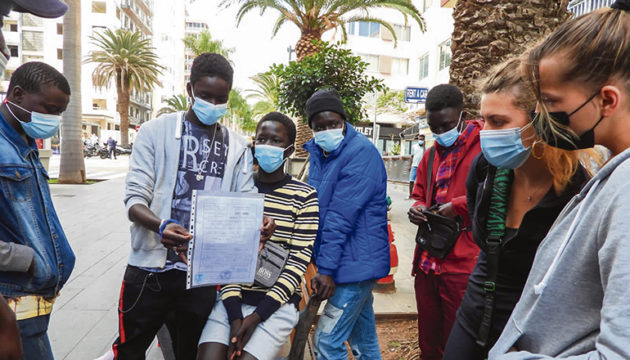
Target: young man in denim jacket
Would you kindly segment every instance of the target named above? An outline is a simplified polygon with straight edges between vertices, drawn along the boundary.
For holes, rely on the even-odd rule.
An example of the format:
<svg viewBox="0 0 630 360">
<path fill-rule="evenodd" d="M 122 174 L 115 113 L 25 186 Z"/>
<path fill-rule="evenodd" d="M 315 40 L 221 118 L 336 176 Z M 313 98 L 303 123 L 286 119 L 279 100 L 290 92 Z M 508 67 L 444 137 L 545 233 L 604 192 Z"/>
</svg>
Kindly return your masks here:
<svg viewBox="0 0 630 360">
<path fill-rule="evenodd" d="M 69 101 L 70 87 L 64 76 L 52 67 L 41 62 L 29 62 L 20 67 L 12 74 L 6 98 L 0 107 L 0 215 L 0 292 L 8 299 L 8 303 L 16 316 L 23 345 L 25 359 L 47 360 L 53 358 L 49 341 L 46 333 L 53 304 L 60 290 L 69 277 L 74 265 L 75 258 L 54 209 L 47 181 L 48 176 L 39 159 L 35 139 L 44 139 L 56 134 L 60 124 L 60 114 L 64 112 Z"/>
<path fill-rule="evenodd" d="M 355 358 L 381 359 L 375 324 L 372 290 L 378 279 L 388 275 L 390 268 L 389 247 L 387 225 L 387 177 L 383 161 L 376 147 L 363 135 L 359 133 L 347 122 L 343 104 L 336 90 L 319 90 L 307 101 L 306 108 L 309 124 L 314 133 L 314 138 L 303 146 L 310 154 L 309 184 L 316 188 L 320 205 L 320 224 L 314 247 L 314 257 L 319 273 L 312 279 L 311 286 L 317 297 L 328 300 L 315 330 L 314 343 L 317 359 L 346 359 L 348 355 L 344 342 L 348 340 Z"/>
</svg>

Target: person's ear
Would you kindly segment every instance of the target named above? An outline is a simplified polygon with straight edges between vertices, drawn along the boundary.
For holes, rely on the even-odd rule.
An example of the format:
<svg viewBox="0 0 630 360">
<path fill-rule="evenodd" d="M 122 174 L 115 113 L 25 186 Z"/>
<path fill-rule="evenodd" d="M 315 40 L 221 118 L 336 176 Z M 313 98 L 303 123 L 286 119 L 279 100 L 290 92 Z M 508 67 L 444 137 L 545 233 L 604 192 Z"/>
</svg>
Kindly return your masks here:
<svg viewBox="0 0 630 360">
<path fill-rule="evenodd" d="M 293 144 L 290 145 L 285 149 L 284 154 L 284 158 L 288 158 L 289 157 L 294 153 L 295 149 L 295 145 Z"/>
<path fill-rule="evenodd" d="M 194 96 L 192 94 L 192 85 L 189 81 L 186 85 L 186 88 L 188 96 L 191 100 L 191 104 L 194 100 Z"/>
<path fill-rule="evenodd" d="M 18 85 L 16 85 L 12 90 L 11 94 L 10 98 L 11 96 L 12 101 L 19 105 L 23 102 L 26 95 L 26 93 L 23 88 L 22 88 Z"/>
<path fill-rule="evenodd" d="M 604 86 L 601 90 L 600 95 L 602 99 L 601 103 L 602 105 L 602 109 L 601 116 L 608 117 L 614 114 L 620 104 L 622 94 L 620 88 L 613 84 Z"/>
</svg>

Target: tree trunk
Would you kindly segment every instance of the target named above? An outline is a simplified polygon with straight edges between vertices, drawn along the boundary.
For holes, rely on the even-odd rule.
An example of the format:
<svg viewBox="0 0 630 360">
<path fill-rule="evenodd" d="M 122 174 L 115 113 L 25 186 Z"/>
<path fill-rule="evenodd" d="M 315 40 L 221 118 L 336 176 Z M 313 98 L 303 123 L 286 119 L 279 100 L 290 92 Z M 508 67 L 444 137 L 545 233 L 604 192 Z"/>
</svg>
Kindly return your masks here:
<svg viewBox="0 0 630 360">
<path fill-rule="evenodd" d="M 456 85 L 462 90 L 465 100 L 465 110 L 470 114 L 479 114 L 479 99 L 476 82 L 486 76 L 492 67 L 513 56 L 518 56 L 536 41 L 553 30 L 569 18 L 570 14 L 567 10 L 568 0 L 525 0 L 518 2 L 511 0 L 459 0 L 454 9 L 454 30 L 452 36 L 452 59 L 450 67 L 450 83 Z"/>
<path fill-rule="evenodd" d="M 304 59 L 304 58 L 317 52 L 317 46 L 312 42 L 316 40 L 321 40 L 322 34 L 320 31 L 309 31 L 307 32 L 302 32 L 301 37 L 297 43 L 295 48 L 297 57 L 299 62 Z"/>
<path fill-rule="evenodd" d="M 308 151 L 304 150 L 302 146 L 311 139 L 313 138 L 313 133 L 309 126 L 307 122 L 303 120 L 300 116 L 297 120 L 297 128 L 295 148 L 296 148 L 295 156 L 300 157 L 304 157 L 308 156 Z"/>
<path fill-rule="evenodd" d="M 123 90 L 122 84 L 116 83 L 118 96 L 117 103 L 118 112 L 120 116 L 120 124 L 121 144 L 124 148 L 129 146 L 129 119 L 130 97 L 129 88 Z M 122 81 L 126 81 L 129 83 L 128 79 L 124 80 L 124 75 Z"/>
<path fill-rule="evenodd" d="M 314 40 L 321 40 L 322 32 L 313 31 L 308 32 L 302 32 L 301 38 L 299 40 L 296 45 L 296 52 L 298 61 L 302 60 L 306 57 L 317 53 L 317 47 L 313 43 Z M 295 147 L 296 149 L 295 156 L 300 157 L 306 157 L 309 153 L 301 147 L 312 138 L 313 134 L 306 120 L 299 117 L 297 120 L 297 131 Z"/>
<path fill-rule="evenodd" d="M 59 179 L 59 183 L 86 183 L 85 168 L 83 155 L 82 132 L 81 78 L 81 13 L 80 0 L 66 0 L 69 8 L 63 20 L 63 64 L 64 74 L 70 84 L 71 90 L 70 101 L 62 119 L 61 134 L 61 157 Z"/>
</svg>

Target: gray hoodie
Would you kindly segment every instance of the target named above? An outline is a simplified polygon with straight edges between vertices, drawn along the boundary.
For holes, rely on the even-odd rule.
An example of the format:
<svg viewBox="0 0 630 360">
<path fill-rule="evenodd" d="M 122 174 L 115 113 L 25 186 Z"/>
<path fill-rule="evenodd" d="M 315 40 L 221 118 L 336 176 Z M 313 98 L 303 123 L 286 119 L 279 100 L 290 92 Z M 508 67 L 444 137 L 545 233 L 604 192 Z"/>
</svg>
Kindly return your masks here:
<svg viewBox="0 0 630 360">
<path fill-rule="evenodd" d="M 127 211 L 134 205 L 139 204 L 147 206 L 159 217 L 163 219 L 170 218 L 173 193 L 177 177 L 184 111 L 165 115 L 142 125 L 135 141 L 130 161 L 130 169 L 126 179 L 125 203 Z M 253 162 L 248 141 L 244 138 L 230 131 L 229 136 L 229 148 L 221 188 L 221 192 L 257 192 L 253 179 Z M 128 264 L 141 267 L 164 267 L 168 251 L 161 243 L 156 233 L 147 229 L 136 223 L 131 224 L 131 251 Z"/>
<path fill-rule="evenodd" d="M 488 360 L 570 359 L 607 360 L 630 359 L 630 160 L 630 148 L 609 161 L 566 206 L 539 247 L 523 293 L 498 341 L 490 352 Z M 512 346 L 519 351 L 510 352 Z"/>
</svg>

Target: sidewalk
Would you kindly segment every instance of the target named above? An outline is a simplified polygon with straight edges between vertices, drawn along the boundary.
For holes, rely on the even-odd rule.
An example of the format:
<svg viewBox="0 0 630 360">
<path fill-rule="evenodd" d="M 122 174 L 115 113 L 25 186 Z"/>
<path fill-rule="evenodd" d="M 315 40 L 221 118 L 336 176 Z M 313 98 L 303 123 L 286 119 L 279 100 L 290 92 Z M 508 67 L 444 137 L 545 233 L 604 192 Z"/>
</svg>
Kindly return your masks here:
<svg viewBox="0 0 630 360">
<path fill-rule="evenodd" d="M 56 360 L 90 360 L 99 357 L 109 349 L 118 332 L 116 310 L 120 287 L 129 251 L 129 224 L 123 203 L 124 177 L 116 178 L 91 185 L 51 185 L 53 200 L 65 231 L 76 255 L 77 261 L 71 277 L 58 298 L 52 315 L 49 333 Z M 400 186 L 390 185 L 390 195 L 393 207 L 391 216 L 400 262 L 395 277 L 397 292 L 393 294 L 375 294 L 375 313 L 395 314 L 416 313 L 415 300 L 413 293 L 413 280 L 410 275 L 411 261 L 413 255 L 415 230 L 407 220 L 406 213 L 412 202 L 406 199 L 407 195 Z M 148 359 L 162 359 L 158 349 L 153 345 Z"/>
</svg>

